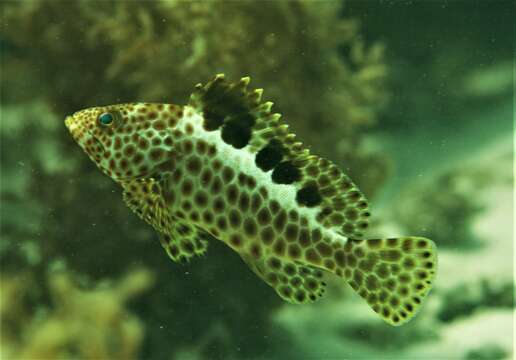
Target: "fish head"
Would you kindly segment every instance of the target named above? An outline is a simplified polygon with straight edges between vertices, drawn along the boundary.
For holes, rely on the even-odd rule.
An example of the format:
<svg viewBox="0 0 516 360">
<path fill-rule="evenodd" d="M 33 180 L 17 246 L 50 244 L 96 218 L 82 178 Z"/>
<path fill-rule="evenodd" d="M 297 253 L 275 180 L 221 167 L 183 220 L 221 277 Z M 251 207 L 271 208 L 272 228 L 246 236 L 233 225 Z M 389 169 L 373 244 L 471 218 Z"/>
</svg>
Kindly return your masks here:
<svg viewBox="0 0 516 360">
<path fill-rule="evenodd" d="M 65 124 L 74 139 L 101 170 L 116 181 L 123 181 L 154 176 L 166 164 L 173 160 L 172 143 L 169 125 L 176 115 L 164 104 L 133 103 L 89 108 L 77 112 L 65 119 Z"/>
</svg>

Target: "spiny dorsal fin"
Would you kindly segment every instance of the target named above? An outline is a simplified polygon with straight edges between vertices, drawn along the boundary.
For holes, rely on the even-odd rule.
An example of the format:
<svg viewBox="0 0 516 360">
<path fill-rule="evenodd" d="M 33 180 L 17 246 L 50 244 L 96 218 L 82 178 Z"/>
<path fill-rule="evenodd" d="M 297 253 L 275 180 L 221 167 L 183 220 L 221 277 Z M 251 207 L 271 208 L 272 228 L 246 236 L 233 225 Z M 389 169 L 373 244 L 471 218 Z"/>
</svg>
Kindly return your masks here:
<svg viewBox="0 0 516 360">
<path fill-rule="evenodd" d="M 205 131 L 220 131 L 222 140 L 237 149 L 244 149 L 255 156 L 255 164 L 264 172 L 271 172 L 271 180 L 278 184 L 293 184 L 297 191 L 297 199 L 299 206 L 319 209 L 317 219 L 323 226 L 331 228 L 348 237 L 360 238 L 367 227 L 370 214 L 366 198 L 347 176 L 328 160 L 310 154 L 309 150 L 298 141 L 294 133 L 289 132 L 288 125 L 280 121 L 282 115 L 271 112 L 273 102 L 261 102 L 263 90 L 248 90 L 249 77 L 245 77 L 234 83 L 227 82 L 223 74 L 219 74 L 205 85 L 198 84 L 190 99 L 190 105 L 203 114 Z"/>
</svg>

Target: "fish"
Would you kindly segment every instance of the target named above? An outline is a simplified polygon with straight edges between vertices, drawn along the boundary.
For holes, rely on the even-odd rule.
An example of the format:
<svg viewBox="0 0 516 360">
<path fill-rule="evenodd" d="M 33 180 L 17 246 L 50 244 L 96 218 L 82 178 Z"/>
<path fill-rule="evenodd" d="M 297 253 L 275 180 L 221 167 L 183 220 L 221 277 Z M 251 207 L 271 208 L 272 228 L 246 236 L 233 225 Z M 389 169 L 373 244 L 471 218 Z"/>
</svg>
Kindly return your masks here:
<svg viewBox="0 0 516 360">
<path fill-rule="evenodd" d="M 186 105 L 154 103 L 128 103 L 86 108 L 66 117 L 65 124 L 73 138 L 100 170 L 121 186 L 124 200 L 128 207 L 157 231 L 160 243 L 173 262 L 184 263 L 206 253 L 210 241 L 220 240 L 236 252 L 254 273 L 276 291 L 281 298 L 292 304 L 313 303 L 325 295 L 327 276 L 332 274 L 350 285 L 384 321 L 393 326 L 403 325 L 416 315 L 434 283 L 437 266 L 437 251 L 433 240 L 416 236 L 365 239 L 364 235 L 371 215 L 367 199 L 354 182 L 331 161 L 313 154 L 297 138 L 278 113 L 271 111 L 273 102 L 262 100 L 263 89 L 249 89 L 249 76 L 234 82 L 227 81 L 224 74 L 218 74 L 205 84 L 196 85 Z"/>
</svg>

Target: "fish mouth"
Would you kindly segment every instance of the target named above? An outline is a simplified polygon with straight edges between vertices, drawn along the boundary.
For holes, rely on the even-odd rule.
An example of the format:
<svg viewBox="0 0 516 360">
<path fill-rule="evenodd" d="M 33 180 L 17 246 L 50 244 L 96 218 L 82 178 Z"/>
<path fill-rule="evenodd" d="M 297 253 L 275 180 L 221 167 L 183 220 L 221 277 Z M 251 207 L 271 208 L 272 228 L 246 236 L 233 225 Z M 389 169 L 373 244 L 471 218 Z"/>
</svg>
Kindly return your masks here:
<svg viewBox="0 0 516 360">
<path fill-rule="evenodd" d="M 100 146 L 102 152 L 106 151 L 105 150 L 105 146 L 100 140 L 96 138 L 92 132 L 87 129 L 85 129 L 73 115 L 66 117 L 64 123 L 67 128 L 75 141 L 89 154 L 86 144 L 89 139 L 92 139 L 96 145 Z"/>
<path fill-rule="evenodd" d="M 80 139 L 81 127 L 73 116 L 67 116 L 64 121 L 65 125 L 71 134 L 74 139 L 75 139 L 78 143 Z"/>
<path fill-rule="evenodd" d="M 72 126 L 73 120 L 73 116 L 67 116 L 64 121 L 67 128 L 70 128 Z"/>
</svg>

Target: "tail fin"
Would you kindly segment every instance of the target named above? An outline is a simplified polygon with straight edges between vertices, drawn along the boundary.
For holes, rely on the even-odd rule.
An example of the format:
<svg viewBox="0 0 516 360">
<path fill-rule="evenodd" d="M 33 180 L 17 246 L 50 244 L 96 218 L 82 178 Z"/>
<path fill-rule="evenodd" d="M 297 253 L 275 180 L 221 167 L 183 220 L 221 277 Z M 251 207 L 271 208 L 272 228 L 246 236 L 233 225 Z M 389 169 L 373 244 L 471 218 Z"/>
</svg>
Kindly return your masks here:
<svg viewBox="0 0 516 360">
<path fill-rule="evenodd" d="M 416 237 L 405 237 L 401 238 L 363 240 L 349 240 L 344 247 L 335 254 L 341 269 L 336 271 L 340 275 L 345 277 L 352 288 L 367 301 L 371 308 L 390 324 L 396 326 L 402 325 L 415 316 L 432 285 L 436 273 L 437 257 L 435 244 L 426 238 Z"/>
</svg>

